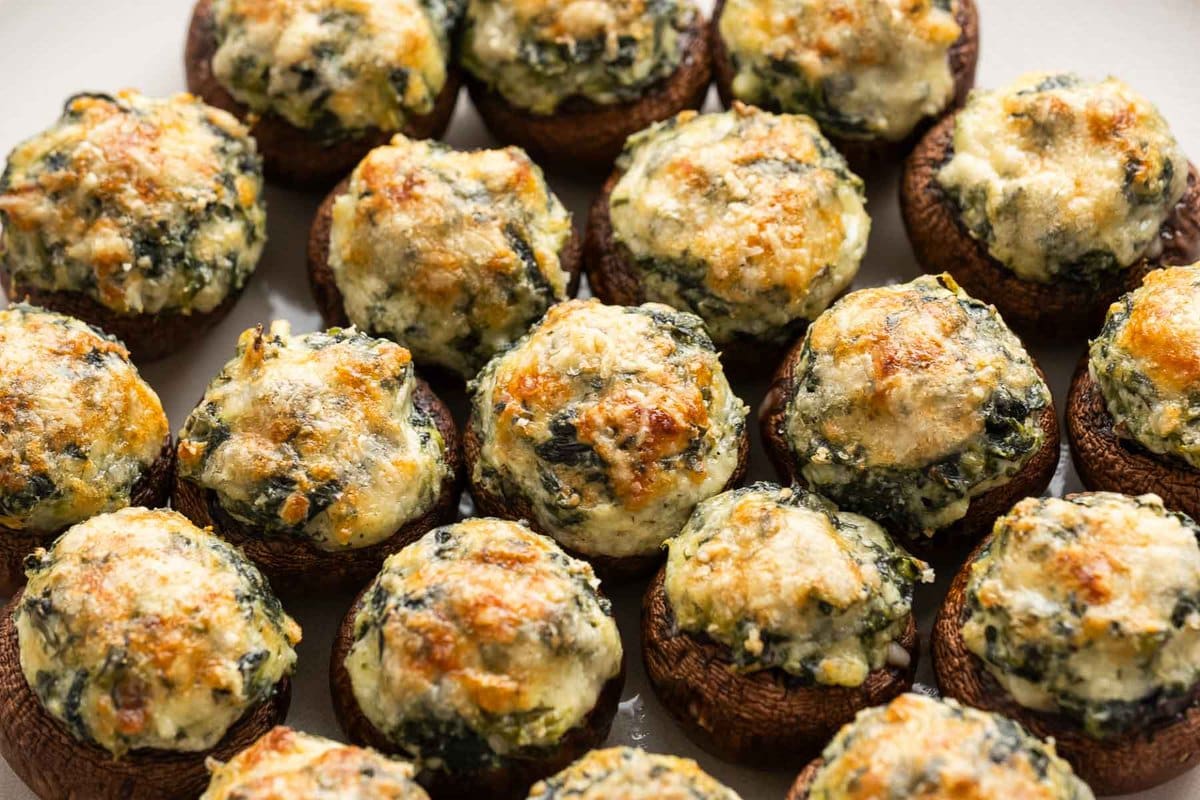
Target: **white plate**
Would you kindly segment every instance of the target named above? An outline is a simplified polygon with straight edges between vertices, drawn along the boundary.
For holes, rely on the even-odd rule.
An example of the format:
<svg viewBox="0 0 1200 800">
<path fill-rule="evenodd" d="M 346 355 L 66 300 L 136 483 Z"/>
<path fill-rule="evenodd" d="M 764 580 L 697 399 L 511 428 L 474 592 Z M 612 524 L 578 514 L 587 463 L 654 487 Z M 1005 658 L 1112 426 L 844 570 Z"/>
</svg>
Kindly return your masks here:
<svg viewBox="0 0 1200 800">
<path fill-rule="evenodd" d="M 183 90 L 182 49 L 192 0 L 0 0 L 0 154 L 55 121 L 65 98 L 77 91 L 136 87 L 151 95 Z M 1200 161 L 1200 108 L 1191 79 L 1200 72 L 1200 3 L 1195 0 L 981 0 L 982 50 L 978 84 L 990 88 L 1032 69 L 1068 69 L 1092 76 L 1118 74 L 1158 104 L 1191 157 Z M 272 189 L 268 191 L 270 240 L 260 267 L 233 313 L 200 343 L 142 372 L 162 397 L 174 429 L 179 427 L 211 376 L 231 357 L 238 332 L 259 322 L 287 317 L 299 333 L 320 326 L 305 276 L 304 247 L 308 225 L 320 197 Z M 780 765 L 779 771 L 753 771 L 722 762 L 694 748 L 667 716 L 647 686 L 640 659 L 637 615 L 641 586 L 612 591 L 630 665 L 624 699 L 609 741 L 692 757 L 748 800 L 782 797 L 801 764 Z M 349 593 L 310 598 L 288 609 L 304 628 L 289 724 L 311 732 L 340 738 L 330 703 L 326 671 L 333 631 L 351 601 Z M 874 223 L 869 249 L 855 288 L 910 279 L 918 273 L 898 215 L 896 175 L 876 177 L 870 188 L 870 210 Z M 1082 351 L 1078 348 L 1034 348 L 1061 409 L 1072 367 Z M 464 93 L 447 139 L 457 147 L 478 147 L 492 144 Z M 596 186 L 552 175 L 552 183 L 581 228 Z M 1147 800 L 1184 800 L 1200 797 L 1199 770 L 1139 796 Z M 920 589 L 917 599 L 924 633 L 950 576 L 944 573 L 937 586 Z M 33 794 L 0 762 L 0 799 L 31 800 Z M 1051 492 L 1077 491 L 1080 484 L 1065 455 Z M 750 478 L 775 479 L 756 442 Z M 763 384 L 736 386 L 745 401 L 755 407 L 763 397 Z M 922 657 L 921 680 L 931 684 L 927 647 Z M 450 398 L 460 424 L 463 398 Z"/>
</svg>

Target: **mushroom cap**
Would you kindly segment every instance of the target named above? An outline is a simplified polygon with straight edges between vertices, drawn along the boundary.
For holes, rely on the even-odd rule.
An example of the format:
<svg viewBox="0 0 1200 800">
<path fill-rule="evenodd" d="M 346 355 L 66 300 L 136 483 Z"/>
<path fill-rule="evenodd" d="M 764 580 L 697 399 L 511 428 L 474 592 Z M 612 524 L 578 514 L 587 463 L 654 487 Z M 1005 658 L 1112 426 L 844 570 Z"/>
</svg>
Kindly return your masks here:
<svg viewBox="0 0 1200 800">
<path fill-rule="evenodd" d="M 275 114 L 253 115 L 250 109 L 235 98 L 215 76 L 211 62 L 218 48 L 213 0 L 198 0 L 188 29 L 184 61 L 188 90 L 209 104 L 227 111 L 244 120 L 255 119 L 251 132 L 263 157 L 265 174 L 273 181 L 299 188 L 322 188 L 330 186 L 344 176 L 373 148 L 387 143 L 395 132 L 370 129 L 359 136 L 327 145 Z M 440 138 L 448 126 L 456 104 L 461 84 L 461 72 L 452 66 L 448 70 L 446 82 L 436 100 L 434 108 L 428 114 L 409 116 L 403 132 L 414 138 Z"/>
</svg>

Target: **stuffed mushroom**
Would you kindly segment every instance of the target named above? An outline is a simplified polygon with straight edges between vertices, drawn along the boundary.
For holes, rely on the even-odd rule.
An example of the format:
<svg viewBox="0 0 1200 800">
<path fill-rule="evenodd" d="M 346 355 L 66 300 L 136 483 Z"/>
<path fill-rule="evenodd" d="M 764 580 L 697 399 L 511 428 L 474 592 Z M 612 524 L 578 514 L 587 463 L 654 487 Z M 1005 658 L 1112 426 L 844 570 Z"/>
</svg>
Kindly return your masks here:
<svg viewBox="0 0 1200 800">
<path fill-rule="evenodd" d="M 611 800 L 616 797 L 625 800 L 740 800 L 739 796 L 703 771 L 695 761 L 667 755 L 651 754 L 640 749 L 628 747 L 615 747 L 591 752 L 559 773 L 535 785 L 526 800 Z"/>
</svg>

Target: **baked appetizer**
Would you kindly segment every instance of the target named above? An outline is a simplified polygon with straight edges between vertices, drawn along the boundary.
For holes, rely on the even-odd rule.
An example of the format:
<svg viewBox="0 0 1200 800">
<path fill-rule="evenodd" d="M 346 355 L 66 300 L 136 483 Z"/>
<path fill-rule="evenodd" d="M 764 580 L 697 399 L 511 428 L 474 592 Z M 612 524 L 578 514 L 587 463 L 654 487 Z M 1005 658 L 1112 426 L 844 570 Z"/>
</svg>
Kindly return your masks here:
<svg viewBox="0 0 1200 800">
<path fill-rule="evenodd" d="M 1165 510 L 1159 497 L 1086 492 L 1061 498 L 1025 499 L 997 521 L 993 535 L 978 550 L 956 578 L 935 625 L 933 643 L 934 663 L 941 691 L 965 703 L 1004 714 L 1021 722 L 1040 738 L 1052 737 L 1063 756 L 1099 794 L 1124 794 L 1154 786 L 1190 769 L 1200 757 L 1200 529 L 1188 516 Z"/>
<path fill-rule="evenodd" d="M 700 318 L 655 303 L 634 307 L 608 306 L 592 300 L 558 304 L 514 347 L 492 360 L 471 385 L 472 411 L 464 436 L 467 469 L 475 504 L 482 514 L 528 521 L 536 529 L 555 538 L 567 550 L 591 561 L 606 578 L 649 573 L 662 559 L 661 544 L 679 531 L 699 502 L 739 483 L 745 471 L 748 448 L 745 405 L 733 393 Z"/>
<path fill-rule="evenodd" d="M 710 43 L 706 23 L 694 0 L 467 0 L 460 54 L 470 95 L 485 124 L 500 140 L 520 145 L 538 161 L 576 168 L 601 170 L 609 168 L 629 135 L 687 108 L 699 108 L 707 94 L 711 73 Z"/>
<path fill-rule="evenodd" d="M 267 332 L 260 327 L 243 332 L 235 355 L 212 382 L 180 432 L 173 505 L 199 525 L 209 527 L 242 549 L 282 591 L 336 585 L 360 588 L 376 573 L 386 557 L 455 516 L 460 492 L 461 465 L 458 438 L 449 410 L 415 374 L 409 353 L 398 345 L 345 328 L 292 336 L 288 322 L 276 321 Z"/>
<path fill-rule="evenodd" d="M 28 584 L 0 613 L 0 694 L 5 700 L 0 720 L 0 752 L 12 769 L 39 797 L 102 800 L 154 800 L 196 798 L 207 781 L 205 758 L 229 759 L 285 718 L 300 629 L 284 612 L 262 575 L 232 546 L 172 511 L 125 508 L 73 526 L 48 550 L 40 549 L 28 560 Z"/>
<path fill-rule="evenodd" d="M 121 344 L 76 319 L 18 303 L 0 311 L 0 595 L 9 596 L 25 581 L 24 559 L 39 546 L 47 546 L 65 529 L 94 515 L 132 505 L 163 506 L 169 493 L 174 455 L 167 420 L 158 396 L 141 377 Z"/>
<path fill-rule="evenodd" d="M 994 309 L 970 297 L 948 276 L 923 276 L 907 284 L 866 289 L 849 294 L 819 317 L 781 365 L 761 412 L 762 435 L 769 455 L 786 483 L 806 484 L 842 507 L 880 522 L 893 534 L 917 543 L 940 532 L 968 538 L 981 534 L 1020 497 L 1040 494 L 1050 481 L 1059 458 L 1059 430 L 1051 396 L 1039 368 Z"/>
<path fill-rule="evenodd" d="M 740 800 L 739 796 L 706 773 L 692 760 L 667 755 L 651 754 L 639 749 L 626 746 L 593 751 L 561 772 L 535 785 L 528 796 L 528 800 L 611 800 L 618 797 L 622 800 Z"/>
<path fill-rule="evenodd" d="M 858 171 L 901 160 L 934 121 L 963 104 L 974 82 L 979 48 L 979 20 L 974 0 L 717 0 L 713 21 L 714 68 L 719 94 L 727 107 L 737 100 L 777 112 L 809 114 Z"/>
<path fill-rule="evenodd" d="M 1076 468 L 1087 488 L 1136 494 L 1153 493 L 1160 495 L 1167 506 L 1200 519 L 1200 411 L 1193 399 L 1200 388 L 1200 264 L 1152 271 L 1140 288 L 1118 300 L 1109 310 L 1107 320 L 1073 379 L 1067 405 L 1067 431 Z"/>
<path fill-rule="evenodd" d="M 664 705 L 698 744 L 726 759 L 775 766 L 803 762 L 817 755 L 833 734 L 863 708 L 883 703 L 912 688 L 918 653 L 912 599 L 916 581 L 932 581 L 932 570 L 896 545 L 880 526 L 864 517 L 839 511 L 831 502 L 806 491 L 761 483 L 702 501 L 678 536 L 668 541 L 668 560 L 645 595 L 642 618 L 643 655 L 648 678 Z"/>
<path fill-rule="evenodd" d="M 515 342 L 551 305 L 574 295 L 579 283 L 580 249 L 568 212 L 549 188 L 541 169 L 517 148 L 458 152 L 443 145 L 397 136 L 389 145 L 375 149 L 321 205 L 310 232 L 308 252 L 309 275 L 318 308 L 328 326 L 356 325 L 360 330 L 395 340 L 409 349 L 422 368 L 431 367 L 470 380 L 495 354 Z"/>
<path fill-rule="evenodd" d="M 162 358 L 201 336 L 228 313 L 257 264 L 266 239 L 261 163 L 247 130 L 231 116 L 184 93 L 160 99 L 125 90 L 117 95 L 83 94 L 70 98 L 58 123 L 14 148 L 0 177 L 0 285 L 11 300 L 24 300 L 83 319 L 120 339 L 139 362 Z"/>
<path fill-rule="evenodd" d="M 185 57 L 188 88 L 206 101 L 245 120 L 261 147 L 268 178 L 296 186 L 328 186 L 345 176 L 366 153 L 401 132 L 416 138 L 441 137 L 448 125 L 459 93 L 460 74 L 451 62 L 452 36 L 460 18 L 463 0 L 374 0 L 365 3 L 340 0 L 197 0 L 188 34 Z"/>
<path fill-rule="evenodd" d="M 385 752 L 404 754 L 416 760 L 419 780 L 434 798 L 521 798 L 535 781 L 560 769 L 607 738 L 624 680 L 622 645 L 611 610 L 588 563 L 566 556 L 553 541 L 518 523 L 479 517 L 432 531 L 388 559 L 380 575 L 359 595 L 336 636 L 331 665 L 331 686 L 338 719 L 351 741 Z"/>
<path fill-rule="evenodd" d="M 1162 116 L 1153 105 L 1120 80 L 1087 81 L 1070 74 L 1033 73 L 1000 90 L 973 93 L 963 110 L 933 127 L 908 159 L 901 189 L 901 209 L 917 259 L 928 272 L 949 271 L 969 293 L 996 305 L 1010 325 L 1023 334 L 1044 338 L 1080 337 L 1098 328 L 1106 309 L 1120 294 L 1135 287 L 1149 270 L 1166 265 L 1191 263 L 1200 257 L 1200 188 L 1194 171 Z"/>
<path fill-rule="evenodd" d="M 200 800 L 429 800 L 428 795 L 413 778 L 413 767 L 408 763 L 387 758 L 373 751 L 340 743 L 278 726 L 226 763 L 211 762 L 211 782 Z"/>
<path fill-rule="evenodd" d="M 785 347 L 852 282 L 863 258 L 870 229 L 862 183 L 808 117 L 772 114 L 737 104 L 731 112 L 701 115 L 688 111 L 630 138 L 613 174 L 591 209 L 585 250 L 589 284 L 596 295 L 607 303 L 633 305 L 652 300 L 700 315 L 731 370 L 777 362 L 762 352 Z"/>
<path fill-rule="evenodd" d="M 862 711 L 853 723 L 846 725 L 818 758 L 803 771 L 787 796 L 787 800 L 944 800 L 949 797 L 976 800 L 1094 800 L 1092 790 L 1072 772 L 1070 765 L 1056 754 L 1054 743 L 1033 737 L 1018 724 L 1005 717 L 916 694 L 904 694 L 885 706 Z"/>
</svg>

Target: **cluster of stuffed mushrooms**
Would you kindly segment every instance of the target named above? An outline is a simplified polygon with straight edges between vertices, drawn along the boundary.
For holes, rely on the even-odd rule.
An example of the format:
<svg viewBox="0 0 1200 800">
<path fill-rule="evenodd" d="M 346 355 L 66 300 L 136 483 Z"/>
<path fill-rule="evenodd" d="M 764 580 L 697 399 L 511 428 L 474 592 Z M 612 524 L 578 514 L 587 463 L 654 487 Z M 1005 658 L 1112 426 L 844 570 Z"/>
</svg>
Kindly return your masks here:
<svg viewBox="0 0 1200 800">
<path fill-rule="evenodd" d="M 980 25 L 974 0 L 721 0 L 708 20 L 691 0 L 199 0 L 186 38 L 187 94 L 155 99 L 133 91 L 70 97 L 58 122 L 14 148 L 0 179 L 0 284 L 14 304 L 0 311 L 0 593 L 0 754 L 40 798 L 286 798 L 738 799 L 693 761 L 606 743 L 631 664 L 602 584 L 642 580 L 641 664 L 658 700 L 698 746 L 726 760 L 800 772 L 788 798 L 887 800 L 960 797 L 1076 800 L 1156 786 L 1200 762 L 1200 346 L 1200 191 L 1195 170 L 1156 107 L 1119 79 L 1036 72 L 996 90 L 973 90 Z M 325 191 L 307 240 L 307 277 L 325 329 L 297 334 L 281 319 L 244 330 L 176 433 L 137 365 L 175 352 L 219 323 L 248 284 L 266 245 L 265 181 Z M 347 744 L 284 727 L 301 633 L 284 604 L 311 591 L 353 594 L 328 656 L 331 700 Z M 865 187 L 886 166 L 900 167 L 903 219 L 924 276 L 851 292 L 872 228 Z M 1050 388 L 1025 341 L 1076 342 L 1083 351 L 1066 403 L 1066 439 L 1086 493 L 1044 498 L 1060 463 L 1060 420 Z M 913 689 L 920 651 L 915 612 L 935 564 L 956 575 L 932 630 L 939 699 Z M 580 233 L 539 165 L 607 175 Z M 500 147 L 465 152 L 441 143 L 463 85 Z M 780 483 L 745 483 L 751 436 L 743 379 L 771 379 L 756 422 Z M 698 113 L 714 77 L 724 111 Z M 461 420 L 440 397 L 466 390 Z M 464 488 L 477 514 L 460 518 Z"/>
</svg>

